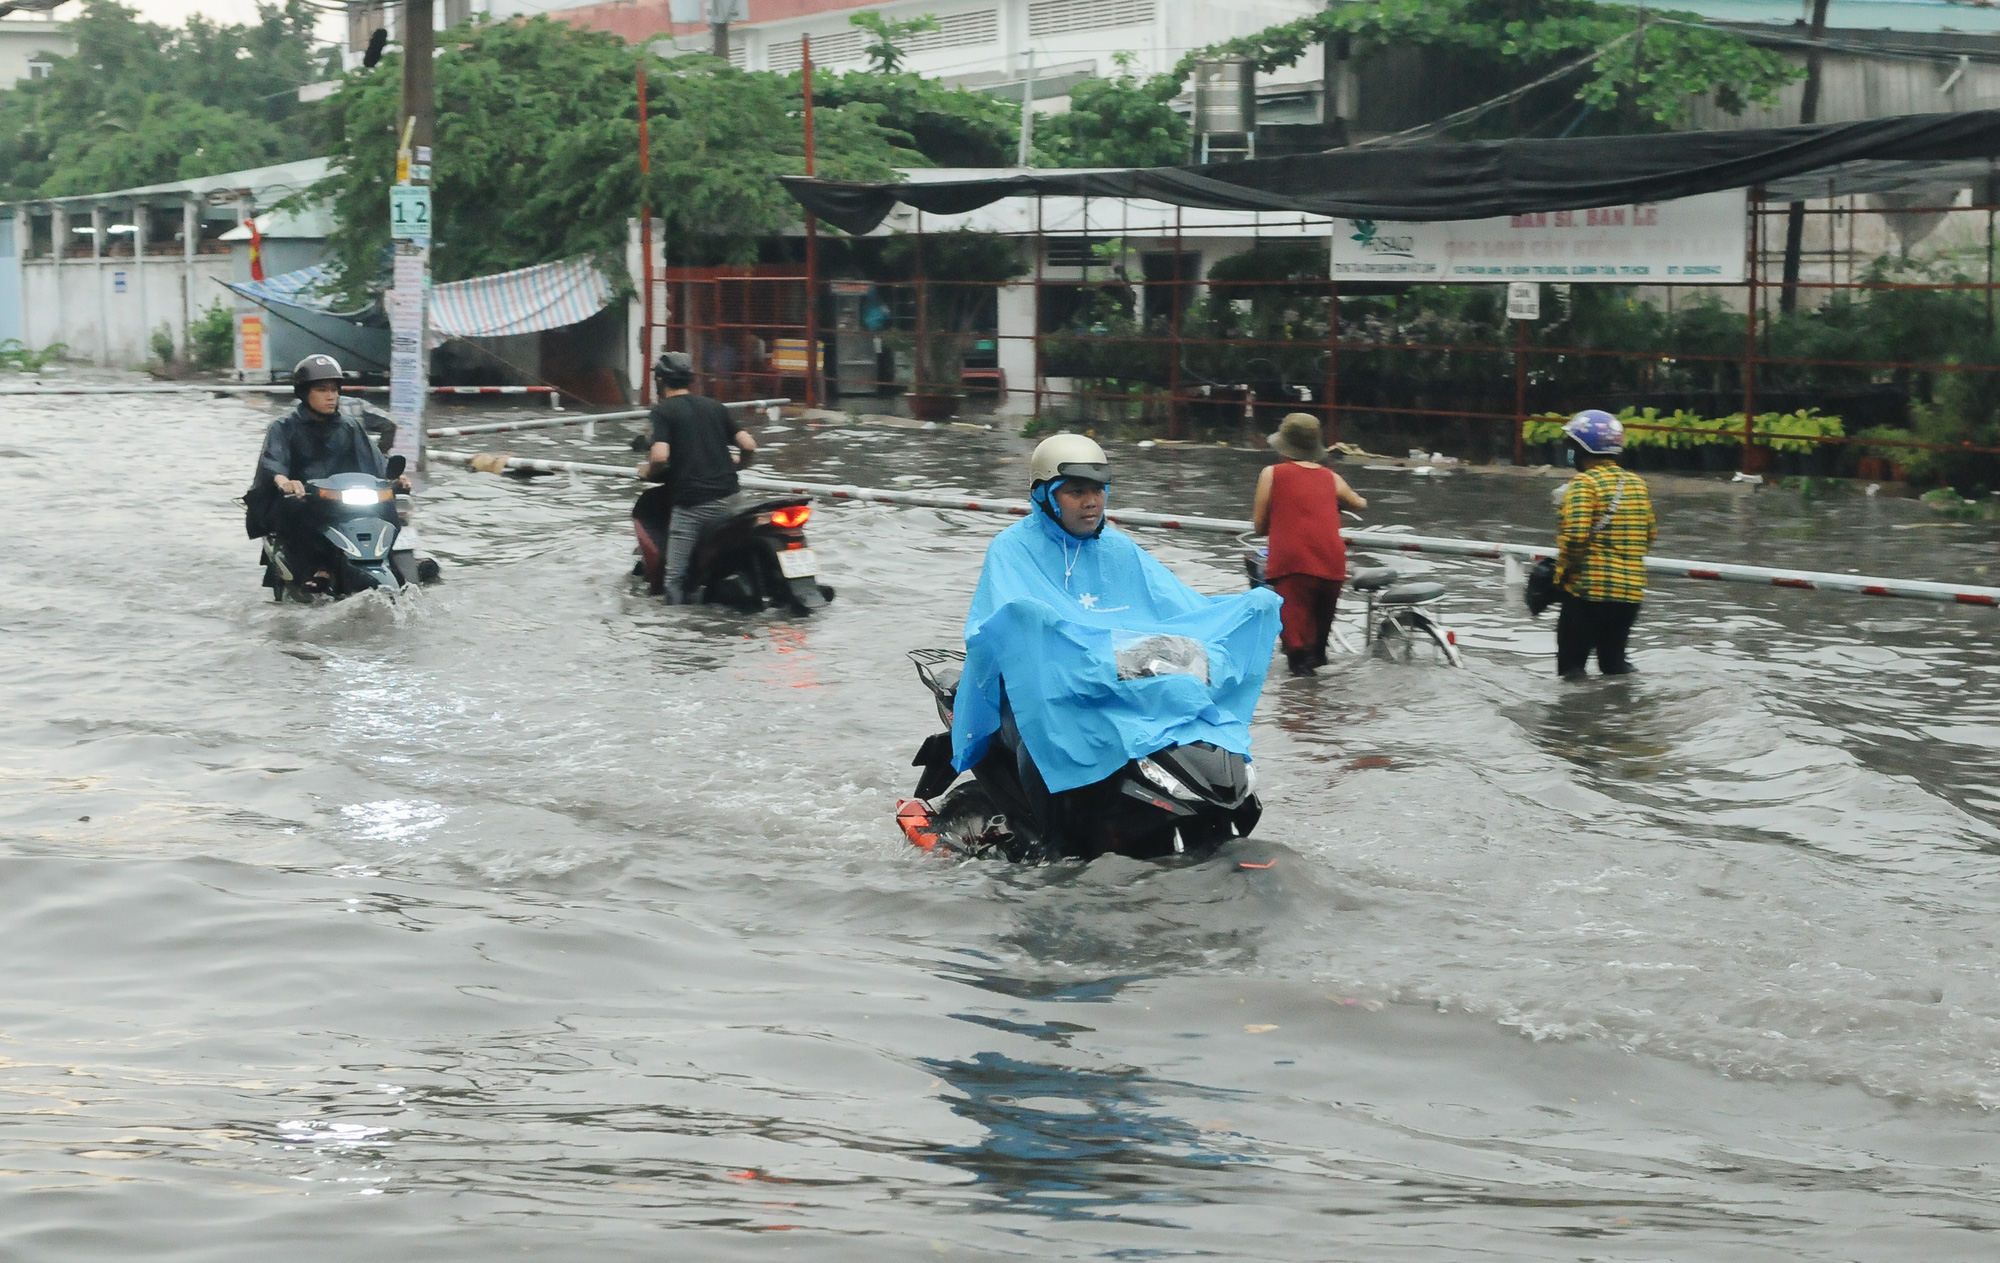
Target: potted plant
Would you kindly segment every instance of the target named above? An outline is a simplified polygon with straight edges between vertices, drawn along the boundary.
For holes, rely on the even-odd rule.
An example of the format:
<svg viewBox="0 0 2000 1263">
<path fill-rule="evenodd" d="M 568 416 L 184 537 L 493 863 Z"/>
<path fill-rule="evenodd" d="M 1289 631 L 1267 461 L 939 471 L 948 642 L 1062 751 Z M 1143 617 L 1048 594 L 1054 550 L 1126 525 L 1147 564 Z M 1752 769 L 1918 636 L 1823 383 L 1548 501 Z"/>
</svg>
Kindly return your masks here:
<svg viewBox="0 0 2000 1263">
<path fill-rule="evenodd" d="M 966 230 L 937 233 L 896 235 L 883 249 L 881 269 L 883 280 L 913 285 L 916 299 L 916 327 L 913 333 L 913 380 L 909 397 L 912 414 L 922 420 L 941 420 L 954 415 L 963 394 L 964 359 L 976 337 L 975 328 L 983 312 L 995 301 L 996 288 L 1027 271 L 1017 244 L 1008 238 Z"/>
</svg>

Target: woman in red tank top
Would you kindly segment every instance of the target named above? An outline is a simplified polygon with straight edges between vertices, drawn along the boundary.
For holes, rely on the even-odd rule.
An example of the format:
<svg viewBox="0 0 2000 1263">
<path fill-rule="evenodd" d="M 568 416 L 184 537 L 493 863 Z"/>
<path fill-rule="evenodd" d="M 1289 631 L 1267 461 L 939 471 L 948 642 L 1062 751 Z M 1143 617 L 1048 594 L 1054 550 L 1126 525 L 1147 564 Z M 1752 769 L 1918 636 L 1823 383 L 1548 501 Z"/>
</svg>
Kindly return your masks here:
<svg viewBox="0 0 2000 1263">
<path fill-rule="evenodd" d="M 1346 577 L 1345 546 L 1340 534 L 1341 505 L 1363 510 L 1367 503 L 1337 473 L 1319 463 L 1326 455 L 1317 419 L 1306 413 L 1288 414 L 1267 441 L 1285 460 L 1259 474 L 1252 517 L 1255 531 L 1268 537 L 1266 583 L 1282 596 L 1281 639 L 1292 674 L 1309 675 L 1327 662 L 1326 649 L 1340 591 Z"/>
</svg>

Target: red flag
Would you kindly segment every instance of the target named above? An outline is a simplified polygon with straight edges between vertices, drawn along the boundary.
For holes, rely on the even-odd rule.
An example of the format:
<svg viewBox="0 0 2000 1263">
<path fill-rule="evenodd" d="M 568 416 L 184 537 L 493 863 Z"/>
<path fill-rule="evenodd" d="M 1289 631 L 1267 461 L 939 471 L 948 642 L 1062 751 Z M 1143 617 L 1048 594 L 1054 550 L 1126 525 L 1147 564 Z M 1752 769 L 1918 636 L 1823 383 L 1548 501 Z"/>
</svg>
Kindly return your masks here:
<svg viewBox="0 0 2000 1263">
<path fill-rule="evenodd" d="M 251 280 L 260 282 L 266 280 L 265 276 L 261 251 L 262 241 L 254 214 L 248 221 L 250 236 L 250 250 L 249 259 Z"/>
</svg>

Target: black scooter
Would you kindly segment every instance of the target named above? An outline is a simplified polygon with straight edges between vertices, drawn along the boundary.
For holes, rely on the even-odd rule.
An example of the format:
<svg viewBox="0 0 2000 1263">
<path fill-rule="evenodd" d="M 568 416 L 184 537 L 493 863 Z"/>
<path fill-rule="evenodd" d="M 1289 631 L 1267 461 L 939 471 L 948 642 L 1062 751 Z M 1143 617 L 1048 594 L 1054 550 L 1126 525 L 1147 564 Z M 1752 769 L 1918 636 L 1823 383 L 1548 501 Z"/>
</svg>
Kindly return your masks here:
<svg viewBox="0 0 2000 1263">
<path fill-rule="evenodd" d="M 699 539 L 684 589 L 689 602 L 725 604 L 746 613 L 782 606 L 799 615 L 824 607 L 836 595 L 833 587 L 817 582 L 817 560 L 801 529 L 813 512 L 808 498 L 744 490 L 724 499 L 729 514 L 712 524 Z M 631 510 L 640 558 L 632 573 L 645 578 L 654 596 L 664 592 L 664 564 L 673 508 L 670 486 L 661 484 L 642 493 Z"/>
<path fill-rule="evenodd" d="M 308 602 L 321 595 L 337 598 L 377 589 L 395 593 L 411 585 L 436 581 L 438 564 L 428 557 L 419 559 L 411 549 L 398 546 L 402 525 L 393 482 L 401 477 L 407 462 L 398 454 L 388 459 L 386 479 L 358 473 L 341 474 L 307 482 L 307 495 L 320 536 L 331 548 L 330 562 L 302 561 L 290 555 L 275 533 L 263 537 L 264 585 L 272 590 L 274 599 Z M 309 586 L 310 575 L 321 567 L 331 576 L 323 589 Z"/>
<path fill-rule="evenodd" d="M 971 857 L 997 855 L 1018 863 L 1066 858 L 1087 860 L 1110 852 L 1142 860 L 1205 852 L 1233 837 L 1249 837 L 1262 815 L 1252 766 L 1244 757 L 1204 742 L 1169 747 L 1128 763 L 1108 779 L 1055 796 L 1065 821 L 1067 853 L 1049 854 L 1038 829 L 1038 818 L 1021 785 L 1015 752 L 996 737 L 967 782 L 953 786 L 951 723 L 964 652 L 934 649 L 911 652 L 920 677 L 933 696 L 946 730 L 926 739 L 912 763 L 924 770 L 913 799 L 899 806 L 898 821 L 909 840 L 923 849 L 941 849 Z M 1144 640 L 1127 652 L 1146 653 Z"/>
</svg>

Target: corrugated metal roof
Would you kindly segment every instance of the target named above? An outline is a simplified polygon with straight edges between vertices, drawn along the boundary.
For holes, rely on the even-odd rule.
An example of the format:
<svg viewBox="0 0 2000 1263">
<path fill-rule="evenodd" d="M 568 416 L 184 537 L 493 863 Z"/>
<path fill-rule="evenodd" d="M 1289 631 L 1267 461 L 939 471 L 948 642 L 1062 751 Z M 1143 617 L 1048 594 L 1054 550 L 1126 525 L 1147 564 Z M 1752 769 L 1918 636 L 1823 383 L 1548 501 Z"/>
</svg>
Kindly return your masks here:
<svg viewBox="0 0 2000 1263">
<path fill-rule="evenodd" d="M 87 194 L 30 199 L 0 204 L 13 206 L 46 205 L 72 206 L 117 201 L 130 201 L 145 197 L 200 196 L 219 191 L 250 190 L 255 204 L 268 205 L 307 188 L 325 178 L 333 165 L 329 158 L 314 158 L 181 181 Z"/>
</svg>

